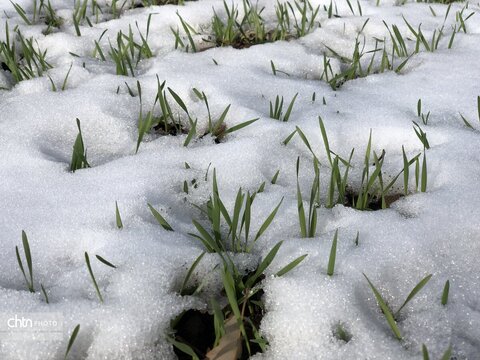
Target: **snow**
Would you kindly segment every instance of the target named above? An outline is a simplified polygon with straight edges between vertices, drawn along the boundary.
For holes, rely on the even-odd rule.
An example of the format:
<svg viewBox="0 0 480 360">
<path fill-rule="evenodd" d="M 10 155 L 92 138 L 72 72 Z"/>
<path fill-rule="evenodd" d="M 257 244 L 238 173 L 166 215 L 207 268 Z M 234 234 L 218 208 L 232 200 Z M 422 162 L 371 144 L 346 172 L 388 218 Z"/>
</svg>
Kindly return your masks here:
<svg viewBox="0 0 480 360">
<path fill-rule="evenodd" d="M 13 340 L 8 333 L 0 333 L 0 359 L 62 359 L 72 330 L 78 323 L 82 327 L 71 353 L 73 359 L 175 359 L 172 346 L 165 339 L 171 320 L 183 310 L 207 308 L 203 298 L 182 297 L 176 292 L 189 266 L 203 250 L 200 242 L 187 234 L 195 231 L 191 221 L 202 216 L 193 205 L 204 205 L 211 192 L 212 171 L 215 167 L 222 198 L 230 209 L 239 188 L 253 192 L 265 181 L 265 192 L 258 194 L 253 206 L 252 230 L 253 234 L 283 196 L 284 200 L 274 221 L 250 254 L 235 255 L 244 266 L 251 266 L 280 240 L 285 240 L 269 272 L 269 276 L 300 255 L 309 254 L 303 263 L 282 278 L 268 276 L 265 282 L 266 313 L 260 328 L 269 343 L 268 350 L 254 359 L 421 359 L 421 344 L 427 345 L 432 359 L 440 358 L 450 344 L 457 359 L 480 358 L 480 190 L 480 136 L 476 103 L 480 90 L 480 18 L 477 13 L 466 22 L 467 33 L 458 33 L 451 49 L 446 49 L 456 14 L 466 3 L 452 3 L 438 51 L 415 54 L 399 74 L 390 71 L 348 81 L 336 92 L 320 79 L 327 45 L 343 56 L 351 56 L 357 33 L 365 22 L 366 50 L 374 49 L 375 38 L 389 36 L 382 20 L 408 34 L 402 15 L 417 29 L 420 22 L 427 40 L 444 22 L 446 5 L 388 1 L 360 1 L 364 16 L 352 16 L 346 2 L 337 4 L 341 17 L 328 19 L 321 0 L 320 20 L 322 26 L 301 39 L 254 46 L 247 49 L 215 48 L 194 54 L 175 49 L 170 26 L 178 26 L 177 10 L 196 30 L 209 25 L 214 5 L 219 14 L 225 14 L 221 0 L 186 2 L 185 6 L 164 6 L 126 10 L 121 17 L 81 28 L 82 37 L 76 36 L 71 20 L 72 1 L 50 1 L 66 19 L 61 31 L 45 36 L 41 25 L 26 26 L 7 0 L 0 3 L 0 29 L 18 26 L 26 36 L 34 36 L 53 67 L 48 73 L 59 88 L 72 63 L 66 91 L 53 92 L 47 75 L 11 86 L 6 71 L 0 75 L 0 104 L 0 314 L 53 312 L 63 314 L 63 341 Z M 374 151 L 386 150 L 385 171 L 392 177 L 402 168 L 402 144 L 409 158 L 424 150 L 412 128 L 418 98 L 422 98 L 423 112 L 432 111 L 428 125 L 422 125 L 432 148 L 427 150 L 428 192 L 411 194 L 382 211 L 360 211 L 338 205 L 331 209 L 319 208 L 317 235 L 311 239 L 300 239 L 297 212 L 295 160 L 301 156 L 300 182 L 306 198 L 312 177 L 311 154 L 297 135 L 286 147 L 281 142 L 298 126 L 304 131 L 321 162 L 321 181 L 324 192 L 330 176 L 318 121 L 320 114 L 327 130 L 331 149 L 346 158 L 354 147 L 352 186 L 359 186 L 365 148 L 371 128 Z M 191 91 L 194 87 L 206 93 L 215 118 L 231 103 L 226 122 L 229 127 L 258 116 L 258 122 L 229 135 L 218 145 L 208 135 L 183 148 L 184 136 L 147 137 L 135 155 L 139 99 L 128 94 L 125 82 L 133 89 L 141 82 L 144 112 L 152 108 L 157 89 L 157 76 L 178 93 L 198 119 L 198 130 L 207 128 L 206 108 Z M 91 58 L 95 41 L 108 29 L 101 43 L 106 55 L 119 30 L 125 31 L 137 21 L 144 34 L 149 13 L 153 14 L 149 42 L 156 57 L 140 62 L 137 78 L 116 76 L 114 63 Z M 395 340 L 362 273 L 367 275 L 394 309 L 398 308 L 415 285 L 429 273 L 434 277 L 403 310 L 399 325 L 405 341 Z M 16 260 L 15 245 L 21 246 L 21 229 L 27 232 L 33 260 L 36 294 L 29 294 Z M 79 117 L 91 168 L 69 172 L 69 163 L 77 131 L 75 119 Z M 288 123 L 269 119 L 268 107 L 278 94 L 287 101 L 299 94 Z M 205 293 L 213 293 L 220 285 L 219 275 L 211 271 L 220 260 L 213 254 L 206 255 L 199 266 L 197 278 L 210 277 Z M 325 275 L 334 230 L 340 230 L 334 277 Z M 105 302 L 99 303 L 85 264 L 84 252 L 88 252 Z M 176 231 L 170 233 L 157 225 L 146 204 L 156 207 Z M 353 337 L 347 344 L 335 338 L 333 329 L 341 322 Z M 439 304 L 445 280 L 451 280 L 448 306 Z M 274 1 L 262 1 L 268 21 L 274 21 Z M 115 200 L 120 208 L 124 229 L 115 228 Z M 196 179 L 199 187 L 183 193 L 183 182 Z M 118 267 L 114 270 L 93 259 L 97 253 Z M 40 283 L 46 288 L 51 304 L 46 304 L 40 290 Z M 341 61 L 331 57 L 332 70 L 339 71 Z M 459 112 L 475 127 L 472 131 L 463 124 Z M 466 12 L 479 11 L 479 3 L 470 3 Z M 278 69 L 289 74 L 272 74 L 270 60 Z M 17 3 L 31 11 L 31 1 L 23 0 Z M 275 185 L 269 183 L 277 169 L 281 172 Z M 210 163 L 208 182 L 203 180 Z M 353 243 L 358 230 L 359 246 Z"/>
</svg>

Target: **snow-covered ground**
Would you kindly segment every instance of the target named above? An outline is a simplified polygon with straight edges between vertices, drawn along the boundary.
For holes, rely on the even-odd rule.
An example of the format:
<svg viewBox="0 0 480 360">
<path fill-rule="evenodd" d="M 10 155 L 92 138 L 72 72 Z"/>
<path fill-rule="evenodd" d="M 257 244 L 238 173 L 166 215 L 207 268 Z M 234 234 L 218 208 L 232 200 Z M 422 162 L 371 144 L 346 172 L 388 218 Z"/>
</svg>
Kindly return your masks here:
<svg viewBox="0 0 480 360">
<path fill-rule="evenodd" d="M 205 309 L 208 292 L 218 291 L 221 276 L 211 270 L 219 260 L 216 254 L 206 254 L 196 271 L 196 278 L 210 277 L 203 297 L 182 297 L 176 292 L 190 265 L 204 249 L 200 241 L 187 233 L 196 232 L 191 219 L 203 219 L 195 205 L 204 206 L 211 193 L 212 171 L 215 167 L 222 198 L 230 210 L 239 188 L 253 192 L 266 181 L 264 192 L 258 194 L 253 205 L 252 228 L 255 232 L 283 196 L 284 200 L 273 222 L 249 254 L 235 255 L 246 264 L 254 263 L 280 240 L 285 240 L 267 274 L 272 274 L 300 255 L 309 254 L 299 266 L 283 277 L 266 276 L 264 289 L 266 309 L 260 330 L 269 343 L 266 353 L 254 355 L 258 359 L 422 359 L 422 343 L 427 346 L 432 359 L 439 359 L 451 344 L 454 359 L 480 359 L 480 123 L 476 100 L 480 92 L 480 14 L 468 19 L 448 50 L 453 25 L 459 28 L 458 14 L 467 3 L 453 3 L 446 19 L 447 5 L 422 3 L 361 0 L 362 17 L 353 1 L 354 16 L 346 1 L 337 1 L 338 17 L 327 18 L 328 1 L 312 1 L 312 6 L 322 5 L 317 19 L 322 25 L 302 38 L 237 49 L 221 47 L 191 54 L 176 48 L 172 29 L 180 25 L 176 12 L 195 29 L 207 32 L 214 9 L 223 17 L 225 12 L 221 0 L 210 0 L 127 10 L 118 18 L 81 26 L 81 38 L 76 35 L 72 20 L 72 0 L 51 0 L 51 4 L 65 21 L 60 29 L 43 36 L 44 24 L 26 25 L 8 0 L 0 2 L 0 40 L 5 42 L 5 22 L 12 31 L 17 25 L 26 38 L 33 36 L 53 67 L 46 75 L 13 85 L 7 71 L 0 71 L 0 149 L 0 312 L 3 317 L 20 313 L 63 313 L 62 341 L 18 340 L 10 332 L 0 332 L 0 359 L 63 359 L 73 327 L 82 325 L 70 354 L 72 359 L 175 359 L 172 345 L 166 341 L 171 319 L 187 308 Z M 383 211 L 361 211 L 340 205 L 318 208 L 318 228 L 314 238 L 301 238 L 297 210 L 296 159 L 301 156 L 300 184 L 307 199 L 313 174 L 312 155 L 298 135 L 285 146 L 282 142 L 297 126 L 305 133 L 321 163 L 322 200 L 330 180 L 330 170 L 317 118 L 322 116 L 332 150 L 346 159 L 355 147 L 350 178 L 352 188 L 360 185 L 363 158 L 371 129 L 373 151 L 385 151 L 384 178 L 395 176 L 403 168 L 402 145 L 409 159 L 424 150 L 412 127 L 415 120 L 427 134 L 430 147 L 427 151 L 428 191 L 416 192 L 412 166 L 408 194 Z M 136 155 L 139 98 L 130 96 L 125 83 L 135 92 L 140 81 L 144 112 L 151 110 L 157 91 L 157 76 L 179 95 L 198 122 L 199 133 L 207 127 L 207 109 L 191 89 L 195 88 L 207 94 L 213 116 L 218 117 L 228 104 L 227 128 L 256 117 L 261 119 L 215 143 L 211 137 L 194 138 L 187 148 L 182 145 L 186 136 L 155 136 L 147 133 Z M 322 77 L 325 53 L 335 73 L 344 67 L 328 48 L 345 57 L 351 57 L 359 30 L 369 20 L 359 38 L 366 51 L 374 49 L 376 38 L 390 40 L 386 25 L 397 25 L 411 51 L 416 45 L 403 17 L 417 30 L 420 22 L 427 41 L 444 23 L 444 34 L 435 53 L 421 48 L 399 72 L 387 71 L 348 81 L 335 92 Z M 145 33 L 148 15 L 152 14 L 148 42 L 155 56 L 140 62 L 135 78 L 116 75 L 114 62 L 92 57 L 97 39 L 108 28 L 100 43 L 106 56 L 120 30 Z M 429 273 L 433 277 L 403 310 L 398 322 L 404 340 L 395 339 L 362 272 L 367 275 L 393 309 L 398 309 L 414 286 Z M 17 263 L 15 245 L 24 260 L 21 235 L 25 229 L 31 247 L 35 293 L 30 293 Z M 90 168 L 69 172 L 72 147 L 78 132 L 75 119 L 80 120 Z M 279 94 L 287 102 L 299 93 L 288 123 L 269 118 L 269 103 Z M 331 278 L 326 273 L 332 239 L 337 228 L 339 233 L 335 273 Z M 104 303 L 99 303 L 83 256 L 88 251 Z M 159 226 L 146 204 L 156 207 L 174 229 L 173 233 Z M 275 20 L 274 0 L 260 1 L 267 23 Z M 352 337 L 347 343 L 336 338 L 333 333 L 340 322 Z M 431 114 L 426 126 L 417 115 L 417 100 L 422 98 L 422 112 Z M 445 280 L 451 281 L 447 306 L 440 303 Z M 464 9 L 463 18 L 479 10 L 478 0 Z M 118 230 L 114 218 L 117 201 L 124 227 Z M 117 266 L 114 270 L 93 258 L 96 253 Z M 33 1 L 17 0 L 30 17 Z M 185 193 L 182 185 L 195 179 L 198 186 Z M 65 91 L 59 89 L 72 64 Z M 50 301 L 46 303 L 39 284 L 43 284 Z M 395 186 L 403 192 L 403 175 Z M 280 169 L 276 185 L 269 182 Z M 465 126 L 461 113 L 475 129 Z M 272 73 L 271 60 L 280 72 Z M 361 59 L 368 66 L 369 54 Z M 55 93 L 48 75 L 56 85 Z"/>
</svg>

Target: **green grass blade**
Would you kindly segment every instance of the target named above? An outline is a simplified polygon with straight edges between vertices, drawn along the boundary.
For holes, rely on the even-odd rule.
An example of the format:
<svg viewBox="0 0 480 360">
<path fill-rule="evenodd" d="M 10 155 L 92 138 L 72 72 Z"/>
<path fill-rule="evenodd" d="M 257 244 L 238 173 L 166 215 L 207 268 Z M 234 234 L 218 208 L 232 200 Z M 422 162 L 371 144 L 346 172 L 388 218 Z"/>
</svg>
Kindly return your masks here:
<svg viewBox="0 0 480 360">
<path fill-rule="evenodd" d="M 192 360 L 200 360 L 199 358 L 193 349 L 188 345 L 184 343 L 178 341 L 168 336 L 166 338 L 168 342 L 169 342 L 176 348 L 182 352 L 190 356 Z"/>
<path fill-rule="evenodd" d="M 202 252 L 196 259 L 189 269 L 185 277 L 180 289 L 180 295 L 182 295 L 183 296 L 186 289 L 187 284 L 191 277 L 191 276 L 198 265 L 202 259 L 205 254 L 205 252 Z"/>
<path fill-rule="evenodd" d="M 271 223 L 276 215 L 277 212 L 281 205 L 283 201 L 283 196 L 282 198 L 278 204 L 275 208 L 270 214 L 261 226 L 256 235 L 254 239 L 255 242 L 263 233 L 264 233 Z"/>
<path fill-rule="evenodd" d="M 415 295 L 426 285 L 432 276 L 432 274 L 429 274 L 429 275 L 422 279 L 412 290 L 407 297 L 405 301 L 402 305 L 397 311 L 395 315 L 398 315 L 401 310 L 406 306 L 408 302 L 412 300 Z"/>
<path fill-rule="evenodd" d="M 271 180 L 271 184 L 276 184 L 276 182 L 277 182 L 280 171 L 281 170 L 277 170 L 275 174 L 274 175 Z"/>
<path fill-rule="evenodd" d="M 279 249 L 284 241 L 280 241 L 272 248 L 259 265 L 255 273 L 246 280 L 245 287 L 248 288 L 252 288 L 255 284 L 257 280 L 265 271 L 274 259 L 277 254 Z"/>
<path fill-rule="evenodd" d="M 429 354 L 426 346 L 424 345 L 426 344 L 422 344 L 422 350 L 423 360 L 430 360 Z"/>
<path fill-rule="evenodd" d="M 381 309 L 389 325 L 395 336 L 398 340 L 402 340 L 402 336 L 391 311 L 387 305 L 381 295 L 369 279 L 365 274 L 363 274 L 370 286 Z"/>
<path fill-rule="evenodd" d="M 427 188 L 427 168 L 426 155 L 424 150 L 422 165 L 421 182 L 421 192 L 426 192 Z"/>
<path fill-rule="evenodd" d="M 440 360 L 448 360 L 452 359 L 452 348 L 450 345 L 449 347 L 445 352 L 441 358 Z"/>
<path fill-rule="evenodd" d="M 298 92 L 292 99 L 283 118 L 284 123 L 285 122 L 288 122 L 289 119 L 296 99 L 298 95 Z"/>
<path fill-rule="evenodd" d="M 333 162 L 332 161 L 330 148 L 328 138 L 324 124 L 322 119 L 319 115 L 319 125 L 321 130 L 322 140 L 323 138 L 325 148 L 330 165 L 332 165 Z"/>
<path fill-rule="evenodd" d="M 442 294 L 441 303 L 443 306 L 447 305 L 449 294 L 450 284 L 449 280 L 447 280 L 444 286 L 444 288 Z"/>
<path fill-rule="evenodd" d="M 308 254 L 305 254 L 297 258 L 288 264 L 276 273 L 275 276 L 276 276 L 280 277 L 284 275 L 295 268 L 297 266 L 306 258 Z"/>
<path fill-rule="evenodd" d="M 96 255 L 96 257 L 99 261 L 108 266 L 112 268 L 117 268 L 117 267 L 99 255 Z"/>
<path fill-rule="evenodd" d="M 177 93 L 173 91 L 169 86 L 168 88 L 167 88 L 174 99 L 177 103 L 184 111 L 187 115 L 189 114 L 188 109 L 183 101 Z"/>
<path fill-rule="evenodd" d="M 330 252 L 329 260 L 327 270 L 327 275 L 331 276 L 335 273 L 334 272 L 336 257 L 337 242 L 338 236 L 338 229 L 337 229 L 334 236 Z"/>
<path fill-rule="evenodd" d="M 68 354 L 69 354 L 72 347 L 78 334 L 80 329 L 80 325 L 78 324 L 77 324 L 72 333 L 69 340 L 65 354 L 64 359 L 65 360 L 68 358 Z"/>
<path fill-rule="evenodd" d="M 115 202 L 116 208 L 115 212 L 116 214 L 116 225 L 118 229 L 122 229 L 123 227 L 123 225 L 121 217 L 119 210 L 117 201 Z"/>
<path fill-rule="evenodd" d="M 33 287 L 33 267 L 31 254 L 28 239 L 26 233 L 22 229 L 22 241 L 24 249 L 25 256 L 30 277 L 29 286 L 30 292 L 34 292 Z"/>
<path fill-rule="evenodd" d="M 49 304 L 49 299 L 44 287 L 43 284 L 40 284 L 41 289 L 42 293 L 44 296 L 46 303 Z"/>
<path fill-rule="evenodd" d="M 148 202 L 147 204 L 152 214 L 160 225 L 166 230 L 169 231 L 174 231 L 173 229 L 160 213 L 150 204 Z"/>
<path fill-rule="evenodd" d="M 298 178 L 299 174 L 299 167 L 300 159 L 298 156 L 297 161 L 296 167 L 297 179 L 297 206 L 299 222 L 301 233 L 302 238 L 306 238 L 307 236 L 307 232 L 306 217 L 304 207 L 303 200 L 300 187 Z"/>
<path fill-rule="evenodd" d="M 227 129 L 225 132 L 226 133 L 231 133 L 235 131 L 239 130 L 259 120 L 259 118 L 254 118 L 256 119 L 249 120 L 236 125 L 232 127 Z"/>
<path fill-rule="evenodd" d="M 90 275 L 96 291 L 98 297 L 101 303 L 103 303 L 103 298 L 100 292 L 100 290 L 97 283 L 92 270 L 89 257 L 87 252 L 85 252 L 85 260 L 87 265 L 88 271 Z"/>
</svg>

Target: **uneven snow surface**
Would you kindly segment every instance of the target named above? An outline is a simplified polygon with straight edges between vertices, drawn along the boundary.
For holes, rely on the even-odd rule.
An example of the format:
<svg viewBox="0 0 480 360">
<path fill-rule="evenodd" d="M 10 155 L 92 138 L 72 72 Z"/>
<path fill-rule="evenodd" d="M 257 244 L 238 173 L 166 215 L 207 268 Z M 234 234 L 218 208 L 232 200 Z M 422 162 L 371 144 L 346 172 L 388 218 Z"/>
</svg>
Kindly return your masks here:
<svg viewBox="0 0 480 360">
<path fill-rule="evenodd" d="M 254 193 L 264 181 L 266 185 L 253 204 L 251 229 L 255 232 L 283 196 L 284 200 L 273 222 L 249 254 L 235 255 L 248 268 L 281 240 L 285 240 L 265 279 L 265 313 L 260 330 L 269 343 L 266 353 L 253 355 L 255 359 L 422 359 L 422 343 L 428 347 L 431 359 L 439 359 L 451 344 L 453 359 L 480 359 L 480 125 L 476 99 L 480 92 L 480 10 L 478 1 L 468 4 L 462 18 L 474 12 L 448 49 L 453 27 L 459 28 L 458 14 L 467 3 L 453 3 L 446 19 L 447 5 L 425 3 L 360 0 L 362 16 L 353 0 L 354 16 L 346 1 L 337 1 L 338 17 L 327 18 L 328 0 L 312 0 L 312 6 L 321 5 L 317 20 L 322 24 L 304 37 L 238 49 L 224 46 L 195 53 L 176 48 L 171 28 L 181 26 L 176 11 L 195 29 L 208 34 L 214 7 L 220 16 L 225 16 L 222 0 L 209 0 L 124 10 L 118 20 L 106 13 L 90 28 L 86 22 L 80 27 L 82 36 L 77 37 L 72 20 L 72 0 L 50 0 L 64 24 L 46 36 L 44 23 L 27 26 L 8 0 L 0 1 L 0 41 L 5 41 L 5 22 L 12 32 L 17 25 L 26 38 L 34 37 L 53 68 L 43 76 L 13 84 L 8 72 L 0 70 L 0 314 L 53 312 L 63 314 L 63 341 L 19 340 L 7 332 L 0 332 L 0 359 L 63 359 L 73 327 L 82 325 L 70 355 L 71 359 L 176 359 L 172 346 L 166 339 L 173 318 L 187 308 L 205 309 L 209 291 L 218 289 L 221 277 L 211 270 L 219 261 L 217 254 L 206 254 L 193 276 L 210 278 L 203 297 L 181 297 L 177 291 L 190 265 L 204 249 L 200 241 L 188 234 L 196 232 L 191 219 L 206 220 L 195 205 L 204 206 L 212 190 L 212 174 L 215 167 L 222 199 L 231 210 L 239 187 Z M 427 192 L 415 191 L 414 164 L 410 169 L 409 195 L 378 211 L 361 211 L 340 205 L 324 207 L 331 172 L 317 117 L 322 116 L 332 151 L 346 159 L 355 147 L 349 179 L 351 188 L 360 187 L 365 150 L 372 131 L 372 149 L 378 154 L 385 150 L 383 177 L 390 180 L 403 168 L 402 145 L 409 160 L 424 150 L 412 127 L 415 120 L 427 134 L 430 147 L 426 152 L 428 181 Z M 208 126 L 207 110 L 191 89 L 196 88 L 208 96 L 212 116 L 218 118 L 227 105 L 232 104 L 226 120 L 227 128 L 256 117 L 260 120 L 227 136 L 218 144 L 209 136 L 194 138 L 187 148 L 182 145 L 186 136 L 146 135 L 136 155 L 140 98 L 130 96 L 125 82 L 136 95 L 138 80 L 141 84 L 144 113 L 151 109 L 157 92 L 157 77 L 180 96 L 197 122 L 199 134 Z M 445 26 L 437 50 L 429 53 L 422 45 L 399 72 L 385 71 L 348 81 L 334 92 L 322 76 L 325 53 L 335 74 L 345 69 L 340 57 L 351 58 L 359 30 L 369 20 L 358 39 L 365 52 L 375 49 L 375 39 L 386 39 L 389 57 L 392 43 L 385 24 L 398 26 L 411 52 L 415 47 L 415 39 L 402 17 L 417 30 L 419 25 L 429 43 L 434 30 Z M 304 132 L 320 162 L 322 206 L 318 208 L 318 225 L 315 238 L 301 238 L 297 209 L 296 159 L 300 157 L 300 182 L 307 210 L 313 171 L 312 154 L 297 135 L 285 146 L 282 142 L 297 126 Z M 145 33 L 148 15 L 152 14 L 148 41 L 155 56 L 138 63 L 136 78 L 116 75 L 115 65 L 109 57 L 109 38 L 113 45 L 120 30 Z M 392 309 L 398 309 L 414 286 L 429 273 L 434 276 L 403 310 L 397 323 L 404 340 L 395 339 L 362 272 L 368 276 Z M 27 233 L 33 258 L 34 294 L 28 291 L 14 251 L 18 245 L 24 263 L 21 231 Z M 78 132 L 75 118 L 80 120 L 90 168 L 69 172 L 72 147 Z M 287 103 L 299 93 L 288 123 L 269 118 L 269 102 L 282 95 Z M 325 275 L 333 236 L 337 228 L 339 233 L 335 272 L 333 277 Z M 272 274 L 302 254 L 309 254 L 302 264 L 281 278 Z M 104 303 L 99 302 L 85 263 L 84 253 L 88 251 Z M 275 21 L 274 0 L 259 1 L 266 23 Z M 176 231 L 165 231 L 150 213 L 147 202 L 157 209 Z M 334 337 L 334 330 L 340 322 L 352 337 L 348 344 Z M 450 279 L 450 294 L 446 307 L 440 304 L 445 281 Z M 426 126 L 417 115 L 417 100 L 422 98 L 422 113 L 431 112 Z M 96 42 L 107 28 L 99 43 L 107 59 L 93 57 Z M 114 220 L 117 201 L 124 228 L 118 229 Z M 117 266 L 115 270 L 94 259 L 96 253 Z M 31 0 L 16 0 L 31 17 Z M 182 185 L 195 179 L 197 185 L 185 193 Z M 403 193 L 403 174 L 392 190 Z M 65 92 L 59 89 L 72 64 Z M 367 68 L 372 52 L 362 56 L 362 65 Z M 43 285 L 51 303 L 46 303 L 39 284 Z M 373 65 L 378 67 L 382 55 L 379 51 Z M 169 98 L 175 113 L 183 111 Z M 279 169 L 277 184 L 269 182 Z M 464 125 L 460 112 L 473 128 Z M 279 72 L 272 74 L 271 60 Z M 107 9 L 109 0 L 98 1 Z M 54 93 L 49 76 L 57 86 Z M 394 59 L 397 66 L 405 59 Z"/>
</svg>

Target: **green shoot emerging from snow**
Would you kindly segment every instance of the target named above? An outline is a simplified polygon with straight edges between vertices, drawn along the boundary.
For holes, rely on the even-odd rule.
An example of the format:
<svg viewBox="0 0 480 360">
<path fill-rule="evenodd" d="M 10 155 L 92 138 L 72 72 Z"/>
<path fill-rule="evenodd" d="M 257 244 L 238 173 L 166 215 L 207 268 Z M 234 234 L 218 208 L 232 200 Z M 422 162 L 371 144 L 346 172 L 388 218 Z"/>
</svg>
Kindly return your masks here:
<svg viewBox="0 0 480 360">
<path fill-rule="evenodd" d="M 70 171 L 74 172 L 79 169 L 89 168 L 90 166 L 87 160 L 87 155 L 83 140 L 80 124 L 80 121 L 77 117 L 76 121 L 78 130 L 78 134 L 74 143 L 72 157 L 70 167 Z"/>
<path fill-rule="evenodd" d="M 251 207 L 257 193 L 244 192 L 241 188 L 238 190 L 233 211 L 229 213 L 222 201 L 219 193 L 216 176 L 216 172 L 214 169 L 213 178 L 213 191 L 207 204 L 206 209 L 198 208 L 207 216 L 210 229 L 209 231 L 199 222 L 193 219 L 193 223 L 199 234 L 191 234 L 202 242 L 208 252 L 215 252 L 220 253 L 229 250 L 235 252 L 250 252 L 254 244 L 263 234 L 272 222 L 283 200 L 283 198 L 280 202 L 265 220 L 258 230 L 254 237 L 250 233 L 251 216 Z"/>
<path fill-rule="evenodd" d="M 393 312 L 374 285 L 365 274 L 363 274 L 370 286 L 380 307 L 382 312 L 386 319 L 391 329 L 395 336 L 398 340 L 402 340 L 402 336 L 399 329 L 397 325 L 399 313 L 415 296 L 428 282 L 432 276 L 431 274 L 422 279 L 412 290 L 409 294 L 404 302 L 396 312 Z"/>
<path fill-rule="evenodd" d="M 33 267 L 31 254 L 28 239 L 26 233 L 22 229 L 22 242 L 24 250 L 25 258 L 27 265 L 29 276 L 26 275 L 19 251 L 18 246 L 15 247 L 16 251 L 17 260 L 21 271 L 23 275 L 29 291 L 33 293 L 35 292 L 33 282 Z"/>
<path fill-rule="evenodd" d="M 80 325 L 78 324 L 77 324 L 72 333 L 69 340 L 65 354 L 64 359 L 65 360 L 69 359 L 68 358 L 68 356 L 75 341 L 80 329 Z"/>
</svg>

